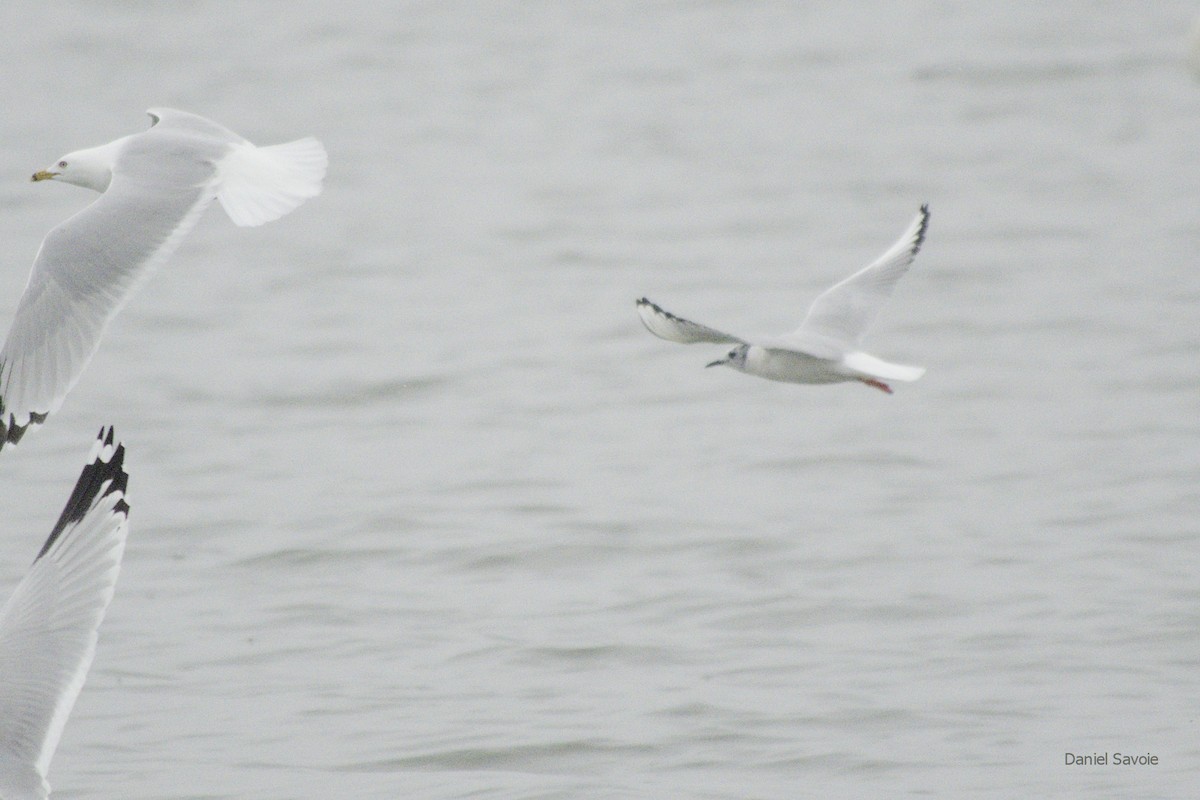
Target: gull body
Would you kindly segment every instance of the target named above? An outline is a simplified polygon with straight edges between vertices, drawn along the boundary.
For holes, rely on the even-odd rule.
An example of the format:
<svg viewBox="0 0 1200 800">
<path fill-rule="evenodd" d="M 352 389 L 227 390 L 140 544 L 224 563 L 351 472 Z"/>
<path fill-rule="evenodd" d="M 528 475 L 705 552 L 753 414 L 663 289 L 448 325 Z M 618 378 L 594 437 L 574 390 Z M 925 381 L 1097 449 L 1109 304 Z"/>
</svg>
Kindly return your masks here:
<svg viewBox="0 0 1200 800">
<path fill-rule="evenodd" d="M 887 362 L 862 350 L 861 342 L 900 278 L 906 273 L 923 243 L 929 220 L 928 206 L 923 207 L 898 240 L 879 259 L 817 296 L 800 328 L 786 335 L 752 339 L 735 336 L 674 315 L 644 297 L 635 303 L 644 327 L 660 338 L 686 344 L 703 342 L 735 345 L 725 356 L 706 365 L 728 367 L 769 380 L 807 384 L 823 384 L 857 381 L 892 394 L 888 381 L 915 381 L 925 372 L 924 368 Z"/>
<path fill-rule="evenodd" d="M 126 473 L 123 468 L 124 446 L 113 444 L 112 428 L 102 430 L 60 518 L 26 574 L 0 612 L 0 797 L 4 800 L 45 800 L 51 790 L 45 778 L 68 716 L 82 688 L 95 651 L 98 629 L 114 593 L 127 535 Z"/>
<path fill-rule="evenodd" d="M 97 348 L 104 329 L 142 280 L 158 265 L 168 259 L 211 202 L 217 200 L 237 226 L 256 226 L 282 216 L 321 191 L 328 160 L 322 144 L 312 138 L 260 148 L 219 124 L 190 113 L 162 108 L 149 110 L 153 125 L 148 130 L 96 147 L 71 152 L 32 176 L 34 181 L 62 181 L 102 193 L 97 200 L 50 231 L 40 247 L 0 355 L 0 447 L 18 442 L 29 427 L 38 425 L 57 410 Z"/>
</svg>

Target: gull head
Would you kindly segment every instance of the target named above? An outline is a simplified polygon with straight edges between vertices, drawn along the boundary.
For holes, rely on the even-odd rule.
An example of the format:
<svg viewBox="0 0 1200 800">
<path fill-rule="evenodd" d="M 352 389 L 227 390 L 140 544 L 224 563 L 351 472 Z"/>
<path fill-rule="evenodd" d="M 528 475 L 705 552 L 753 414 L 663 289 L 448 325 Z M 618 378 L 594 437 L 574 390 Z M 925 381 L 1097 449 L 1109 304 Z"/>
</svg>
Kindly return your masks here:
<svg viewBox="0 0 1200 800">
<path fill-rule="evenodd" d="M 740 344 L 731 350 L 722 358 L 707 364 L 706 367 L 712 367 L 722 365 L 726 365 L 738 370 L 745 371 L 747 357 L 750 345 L 746 344 Z"/>
<path fill-rule="evenodd" d="M 57 180 L 102 192 L 106 190 L 112 178 L 112 163 L 111 152 L 106 147 L 76 151 L 65 155 L 49 167 L 33 174 L 32 181 Z"/>
</svg>

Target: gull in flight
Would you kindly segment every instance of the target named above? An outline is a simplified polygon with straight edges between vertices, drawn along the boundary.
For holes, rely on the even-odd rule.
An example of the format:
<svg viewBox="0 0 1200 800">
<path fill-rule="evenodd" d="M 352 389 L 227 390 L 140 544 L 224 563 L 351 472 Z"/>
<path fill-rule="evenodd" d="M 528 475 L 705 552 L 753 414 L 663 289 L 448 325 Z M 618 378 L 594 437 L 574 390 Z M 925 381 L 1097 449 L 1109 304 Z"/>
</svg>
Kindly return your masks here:
<svg viewBox="0 0 1200 800">
<path fill-rule="evenodd" d="M 50 231 L 40 247 L 0 356 L 0 447 L 18 442 L 29 427 L 38 425 L 57 410 L 97 348 L 104 329 L 138 285 L 156 266 L 167 260 L 213 199 L 218 200 L 235 225 L 254 226 L 279 218 L 321 192 L 328 155 L 317 139 L 307 138 L 280 145 L 258 147 L 215 122 L 180 110 L 150 109 L 151 128 L 97 147 L 72 152 L 32 176 L 34 181 L 57 180 L 101 192 L 101 197 Z"/>
<path fill-rule="evenodd" d="M 749 374 L 781 382 L 816 384 L 858 381 L 891 394 L 892 390 L 886 381 L 915 381 L 925 372 L 924 368 L 886 362 L 861 350 L 860 344 L 899 279 L 907 272 L 924 240 L 930 217 L 926 204 L 897 241 L 874 262 L 817 296 L 800 328 L 788 334 L 751 341 L 678 317 L 643 297 L 635 303 L 642 322 L 651 333 L 666 340 L 682 343 L 706 342 L 737 345 L 723 357 L 706 366 L 724 365 Z"/>
<path fill-rule="evenodd" d="M 45 800 L 51 791 L 45 777 L 69 714 L 81 690 L 95 652 L 98 629 L 113 595 L 127 536 L 126 474 L 123 469 L 124 447 L 113 443 L 112 428 L 102 429 L 89 459 L 57 523 L 26 574 L 0 612 L 0 797 L 4 800 Z"/>
</svg>

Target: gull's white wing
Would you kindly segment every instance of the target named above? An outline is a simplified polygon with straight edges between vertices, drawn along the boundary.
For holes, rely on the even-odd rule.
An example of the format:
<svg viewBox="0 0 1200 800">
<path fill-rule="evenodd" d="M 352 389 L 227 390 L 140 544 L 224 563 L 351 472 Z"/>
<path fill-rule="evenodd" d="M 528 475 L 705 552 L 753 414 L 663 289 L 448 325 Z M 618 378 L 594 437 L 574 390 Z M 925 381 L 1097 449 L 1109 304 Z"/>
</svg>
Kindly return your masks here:
<svg viewBox="0 0 1200 800">
<path fill-rule="evenodd" d="M 817 297 L 796 334 L 815 333 L 848 343 L 859 343 L 877 317 L 883 305 L 890 296 L 898 280 L 907 272 L 924 240 L 929 218 L 928 205 L 923 205 L 918 214 L 895 244 L 873 263 L 833 286 Z"/>
<path fill-rule="evenodd" d="M 676 316 L 643 297 L 635 302 L 642 322 L 651 333 L 663 339 L 680 343 L 691 343 L 704 342 L 745 344 L 742 339 Z"/>
<path fill-rule="evenodd" d="M 123 469 L 124 446 L 113 444 L 112 429 L 103 430 L 64 510 L 29 571 L 0 612 L 0 796 L 6 800 L 44 800 L 50 790 L 45 777 L 68 716 L 81 689 L 94 655 L 98 628 L 113 595 L 126 540 L 128 506 L 125 499 L 127 476 Z"/>
</svg>

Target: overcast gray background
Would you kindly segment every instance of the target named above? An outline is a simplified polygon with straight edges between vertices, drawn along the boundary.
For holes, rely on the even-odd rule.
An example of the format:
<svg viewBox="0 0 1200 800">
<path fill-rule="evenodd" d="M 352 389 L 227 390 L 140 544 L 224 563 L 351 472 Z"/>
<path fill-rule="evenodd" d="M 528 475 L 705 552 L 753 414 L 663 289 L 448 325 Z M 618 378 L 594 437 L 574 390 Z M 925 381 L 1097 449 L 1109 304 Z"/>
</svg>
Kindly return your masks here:
<svg viewBox="0 0 1200 800">
<path fill-rule="evenodd" d="M 1200 772 L 1200 628 L 1197 353 L 1200 348 L 1200 87 L 1186 67 L 1192 2 L 443 3 L 42 3 L 8 0 L 0 13 L 0 232 L 0 327 L 6 328 L 42 236 L 92 198 L 79 188 L 27 182 L 62 153 L 144 129 L 144 108 L 165 104 L 204 114 L 263 144 L 316 134 L 332 160 L 325 193 L 276 224 L 238 230 L 215 208 L 118 318 L 62 411 L 0 459 L 0 593 L 15 583 L 58 514 L 99 425 L 111 422 L 128 445 L 133 534 L 94 667 L 50 772 L 57 798 L 411 798 L 1182 797 Z M 674 311 L 736 332 L 791 330 L 817 292 L 882 253 L 925 201 L 933 208 L 927 244 L 868 343 L 876 354 L 930 370 L 889 397 L 858 385 L 797 387 L 702 367 L 720 351 L 654 340 L 638 323 L 632 302 L 643 293 Z M 1064 753 L 1155 753 L 1158 767 L 1065 767 Z"/>
</svg>

